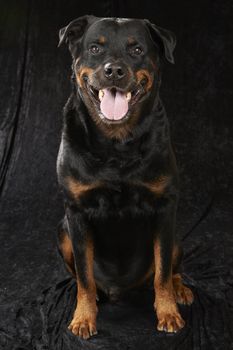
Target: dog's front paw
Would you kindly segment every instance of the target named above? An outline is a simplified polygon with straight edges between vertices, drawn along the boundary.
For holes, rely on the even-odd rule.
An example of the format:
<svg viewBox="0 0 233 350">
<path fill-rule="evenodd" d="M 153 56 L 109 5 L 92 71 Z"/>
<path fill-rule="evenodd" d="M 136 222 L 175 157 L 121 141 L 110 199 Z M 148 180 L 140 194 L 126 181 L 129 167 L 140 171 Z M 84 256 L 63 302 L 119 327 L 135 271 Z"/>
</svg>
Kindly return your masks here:
<svg viewBox="0 0 233 350">
<path fill-rule="evenodd" d="M 89 315 L 84 315 L 78 316 L 80 315 L 74 315 L 74 317 L 70 324 L 68 328 L 73 334 L 80 337 L 84 339 L 87 339 L 91 337 L 92 336 L 97 334 L 96 326 L 96 322 L 93 318 L 88 316 Z"/>
<path fill-rule="evenodd" d="M 174 313 L 164 313 L 158 316 L 158 323 L 157 328 L 159 331 L 163 331 L 171 333 L 175 333 L 177 332 L 184 327 L 185 323 L 181 316 L 178 312 Z"/>
</svg>

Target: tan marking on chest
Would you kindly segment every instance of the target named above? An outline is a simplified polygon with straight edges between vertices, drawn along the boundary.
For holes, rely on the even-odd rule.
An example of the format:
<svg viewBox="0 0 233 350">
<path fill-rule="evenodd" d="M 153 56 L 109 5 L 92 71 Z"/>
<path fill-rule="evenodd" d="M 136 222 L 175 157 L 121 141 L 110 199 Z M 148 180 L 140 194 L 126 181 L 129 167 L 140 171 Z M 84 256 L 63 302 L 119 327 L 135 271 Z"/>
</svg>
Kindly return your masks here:
<svg viewBox="0 0 233 350">
<path fill-rule="evenodd" d="M 148 183 L 144 183 L 144 186 L 147 187 L 150 191 L 154 193 L 158 196 L 159 196 L 163 195 L 167 187 L 170 183 L 171 181 L 171 177 L 169 176 L 160 176 L 153 181 Z"/>
<path fill-rule="evenodd" d="M 70 193 L 75 197 L 73 198 L 79 198 L 87 192 L 91 190 L 100 186 L 100 183 L 98 182 L 87 184 L 82 183 L 73 178 L 74 177 L 69 176 L 68 178 L 67 176 L 66 183 L 67 185 Z"/>
</svg>

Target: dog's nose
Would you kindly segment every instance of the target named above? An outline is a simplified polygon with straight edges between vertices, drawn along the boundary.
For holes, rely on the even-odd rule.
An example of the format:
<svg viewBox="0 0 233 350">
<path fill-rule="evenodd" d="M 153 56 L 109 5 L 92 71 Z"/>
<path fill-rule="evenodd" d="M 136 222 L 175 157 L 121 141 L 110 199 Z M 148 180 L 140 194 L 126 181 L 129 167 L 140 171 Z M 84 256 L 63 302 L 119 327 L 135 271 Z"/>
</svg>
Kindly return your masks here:
<svg viewBox="0 0 233 350">
<path fill-rule="evenodd" d="M 111 63 L 106 63 L 104 66 L 104 73 L 106 77 L 106 78 L 115 80 L 119 80 L 123 78 L 126 74 L 126 68 L 122 66 L 124 65 Z"/>
</svg>

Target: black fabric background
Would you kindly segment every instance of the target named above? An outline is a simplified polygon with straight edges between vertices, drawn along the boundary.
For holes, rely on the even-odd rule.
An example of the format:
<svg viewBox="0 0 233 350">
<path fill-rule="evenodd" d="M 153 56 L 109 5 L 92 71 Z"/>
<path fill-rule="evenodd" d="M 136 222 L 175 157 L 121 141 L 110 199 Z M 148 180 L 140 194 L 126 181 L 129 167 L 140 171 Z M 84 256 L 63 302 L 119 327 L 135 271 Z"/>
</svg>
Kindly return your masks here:
<svg viewBox="0 0 233 350">
<path fill-rule="evenodd" d="M 0 269 L 0 349 L 42 350 L 95 349 L 114 350 L 139 349 L 232 349 L 233 274 L 232 267 L 233 258 L 232 183 L 232 111 L 233 87 L 231 83 L 233 74 L 232 53 L 232 4 L 230 0 L 163 1 L 135 0 L 120 1 L 40 0 L 1 0 L 0 5 L 0 161 L 1 216 L 0 235 L 1 240 Z M 171 124 L 171 131 L 179 166 L 182 187 L 178 215 L 177 232 L 182 238 L 185 251 L 183 280 L 194 290 L 195 301 L 191 308 L 181 306 L 181 312 L 187 323 L 185 329 L 173 337 L 156 331 L 156 317 L 153 311 L 153 291 L 149 289 L 134 291 L 115 306 L 104 300 L 100 301 L 98 321 L 99 335 L 88 341 L 81 341 L 66 329 L 75 305 L 75 283 L 65 271 L 56 251 L 56 226 L 63 213 L 62 197 L 57 184 L 55 167 L 61 130 L 62 110 L 70 91 L 71 57 L 65 48 L 57 49 L 58 30 L 72 19 L 88 13 L 98 16 L 110 16 L 148 18 L 157 24 L 174 31 L 177 37 L 177 46 L 175 52 L 175 66 L 167 64 L 164 71 L 161 95 Z"/>
</svg>

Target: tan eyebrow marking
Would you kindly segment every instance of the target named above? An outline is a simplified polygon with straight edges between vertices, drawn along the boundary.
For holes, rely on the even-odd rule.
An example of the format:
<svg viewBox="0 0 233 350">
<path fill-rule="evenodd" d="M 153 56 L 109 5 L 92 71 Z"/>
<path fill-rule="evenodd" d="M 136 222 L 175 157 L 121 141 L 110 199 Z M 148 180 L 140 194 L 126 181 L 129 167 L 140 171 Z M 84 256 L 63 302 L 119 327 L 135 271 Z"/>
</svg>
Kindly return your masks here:
<svg viewBox="0 0 233 350">
<path fill-rule="evenodd" d="M 102 44 L 106 43 L 106 38 L 104 36 L 100 36 L 98 40 L 99 43 Z"/>
<path fill-rule="evenodd" d="M 131 36 L 127 38 L 129 39 L 127 40 L 129 45 L 132 45 L 136 43 L 136 41 L 134 37 Z"/>
</svg>

